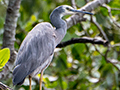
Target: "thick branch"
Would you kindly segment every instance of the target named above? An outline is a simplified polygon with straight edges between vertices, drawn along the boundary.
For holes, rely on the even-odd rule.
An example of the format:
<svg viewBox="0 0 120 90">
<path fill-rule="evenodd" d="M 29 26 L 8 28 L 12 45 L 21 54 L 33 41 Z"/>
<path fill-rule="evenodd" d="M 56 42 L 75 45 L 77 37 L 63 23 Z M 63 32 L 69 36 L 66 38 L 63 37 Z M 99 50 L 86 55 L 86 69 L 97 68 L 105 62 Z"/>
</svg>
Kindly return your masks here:
<svg viewBox="0 0 120 90">
<path fill-rule="evenodd" d="M 86 5 L 79 9 L 80 10 L 89 11 L 89 12 L 102 5 L 105 3 L 108 3 L 113 0 L 95 0 L 93 1 L 86 4 Z M 84 14 L 76 14 L 74 15 L 73 15 L 67 19 L 66 18 L 67 26 L 69 28 L 76 24 L 80 21 L 82 20 Z"/>
<path fill-rule="evenodd" d="M 7 10 L 5 22 L 4 27 L 3 43 L 3 49 L 5 47 L 9 47 L 11 51 L 14 51 L 14 47 L 15 37 L 15 32 L 17 24 L 17 21 L 19 14 L 20 0 L 9 0 L 9 4 Z"/>
<path fill-rule="evenodd" d="M 66 46 L 77 43 L 85 43 L 98 44 L 106 46 L 108 45 L 108 41 L 102 40 L 104 39 L 94 38 L 87 37 L 83 37 L 81 38 L 72 38 L 71 40 L 64 42 L 61 43 L 56 46 L 59 48 L 66 47 Z"/>
<path fill-rule="evenodd" d="M 11 52 L 11 56 L 9 61 L 8 62 L 5 66 L 3 71 L 1 72 L 0 73 L 0 79 L 5 79 L 6 78 L 13 67 L 13 64 L 15 60 L 16 54 L 14 50 L 15 35 L 15 32 L 17 24 L 17 20 L 19 15 L 19 11 L 21 0 L 9 0 L 8 8 L 7 9 L 5 22 L 4 27 L 3 42 L 3 48 L 8 47 L 9 48 Z"/>
<path fill-rule="evenodd" d="M 75 0 L 71 0 L 71 4 L 74 9 L 76 9 L 76 5 Z"/>
</svg>

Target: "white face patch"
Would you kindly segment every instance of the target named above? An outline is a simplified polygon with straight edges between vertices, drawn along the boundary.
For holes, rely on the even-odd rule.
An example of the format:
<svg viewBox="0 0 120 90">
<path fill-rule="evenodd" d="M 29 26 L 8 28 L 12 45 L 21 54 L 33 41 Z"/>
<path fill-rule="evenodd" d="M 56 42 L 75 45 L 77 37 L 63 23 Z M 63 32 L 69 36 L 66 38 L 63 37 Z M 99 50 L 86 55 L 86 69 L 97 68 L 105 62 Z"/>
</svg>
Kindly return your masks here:
<svg viewBox="0 0 120 90">
<path fill-rule="evenodd" d="M 76 13 L 69 10 L 73 10 L 75 8 L 71 8 L 73 7 L 67 5 L 63 5 L 63 9 L 66 11 L 62 13 L 61 16 L 62 17 L 65 15 L 71 15 Z"/>
</svg>

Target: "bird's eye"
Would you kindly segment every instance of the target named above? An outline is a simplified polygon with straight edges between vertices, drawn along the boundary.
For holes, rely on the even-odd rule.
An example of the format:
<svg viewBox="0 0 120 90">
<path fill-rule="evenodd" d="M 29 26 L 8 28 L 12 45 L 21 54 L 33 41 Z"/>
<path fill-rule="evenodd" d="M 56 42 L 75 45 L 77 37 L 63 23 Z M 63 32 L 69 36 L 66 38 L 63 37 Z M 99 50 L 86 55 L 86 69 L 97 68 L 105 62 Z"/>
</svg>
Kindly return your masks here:
<svg viewBox="0 0 120 90">
<path fill-rule="evenodd" d="M 70 11 L 71 9 L 67 7 L 65 8 Z"/>
</svg>

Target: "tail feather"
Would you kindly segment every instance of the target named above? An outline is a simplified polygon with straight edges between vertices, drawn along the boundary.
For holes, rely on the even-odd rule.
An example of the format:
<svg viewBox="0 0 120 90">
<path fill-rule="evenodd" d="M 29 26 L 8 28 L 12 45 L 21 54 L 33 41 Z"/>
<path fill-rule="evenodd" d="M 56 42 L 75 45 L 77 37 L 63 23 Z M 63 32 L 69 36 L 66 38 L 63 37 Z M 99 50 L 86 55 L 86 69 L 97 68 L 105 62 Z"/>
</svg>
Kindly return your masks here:
<svg viewBox="0 0 120 90">
<path fill-rule="evenodd" d="M 25 65 L 24 64 L 22 65 L 17 65 L 14 70 L 13 73 L 13 85 L 21 85 L 24 81 L 24 80 L 28 74 L 28 70 L 27 70 Z"/>
</svg>

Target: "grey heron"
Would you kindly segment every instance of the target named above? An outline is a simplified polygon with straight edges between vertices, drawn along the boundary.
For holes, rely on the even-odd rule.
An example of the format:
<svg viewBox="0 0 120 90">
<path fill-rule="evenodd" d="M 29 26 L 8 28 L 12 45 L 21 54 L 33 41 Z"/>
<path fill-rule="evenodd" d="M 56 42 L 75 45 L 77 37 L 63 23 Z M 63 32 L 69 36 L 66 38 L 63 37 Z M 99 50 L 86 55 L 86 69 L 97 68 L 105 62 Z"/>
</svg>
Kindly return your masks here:
<svg viewBox="0 0 120 90">
<path fill-rule="evenodd" d="M 62 5 L 54 9 L 50 16 L 51 24 L 47 22 L 43 22 L 36 25 L 27 35 L 23 41 L 19 49 L 17 57 L 15 63 L 15 67 L 13 73 L 13 84 L 16 85 L 21 85 L 24 81 L 27 76 L 29 76 L 30 90 L 32 90 L 31 85 L 31 81 L 32 77 L 33 77 L 38 74 L 41 73 L 39 85 L 40 85 L 40 90 L 42 90 L 42 78 L 44 70 L 48 67 L 52 60 L 54 54 L 54 50 L 56 47 L 64 37 L 66 33 L 67 29 L 67 25 L 65 21 L 62 18 L 64 15 L 71 14 L 79 13 L 90 14 L 92 15 L 92 13 L 83 11 L 76 10 L 71 7 L 71 6 L 66 5 Z"/>
</svg>

